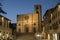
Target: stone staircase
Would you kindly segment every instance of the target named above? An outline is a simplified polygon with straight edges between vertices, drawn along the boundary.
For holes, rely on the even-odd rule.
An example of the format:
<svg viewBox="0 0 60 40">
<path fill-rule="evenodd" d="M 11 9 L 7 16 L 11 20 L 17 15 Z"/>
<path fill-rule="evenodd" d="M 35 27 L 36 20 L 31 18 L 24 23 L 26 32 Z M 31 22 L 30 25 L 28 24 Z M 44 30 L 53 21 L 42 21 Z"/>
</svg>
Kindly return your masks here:
<svg viewBox="0 0 60 40">
<path fill-rule="evenodd" d="M 20 33 L 18 34 L 17 34 L 16 38 L 17 36 L 17 40 L 35 40 L 35 38 L 34 33 Z"/>
</svg>

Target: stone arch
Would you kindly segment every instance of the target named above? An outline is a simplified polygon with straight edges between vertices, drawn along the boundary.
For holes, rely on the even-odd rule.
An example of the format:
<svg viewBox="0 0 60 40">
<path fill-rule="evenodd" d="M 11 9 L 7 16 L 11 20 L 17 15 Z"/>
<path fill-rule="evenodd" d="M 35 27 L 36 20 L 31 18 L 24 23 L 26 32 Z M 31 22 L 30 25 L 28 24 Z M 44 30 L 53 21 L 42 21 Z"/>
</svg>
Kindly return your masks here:
<svg viewBox="0 0 60 40">
<path fill-rule="evenodd" d="M 24 28 L 25 26 L 25 32 L 29 32 L 28 24 L 25 24 Z"/>
<path fill-rule="evenodd" d="M 35 34 L 36 30 L 36 29 L 37 28 L 33 27 L 33 31 Z"/>
</svg>

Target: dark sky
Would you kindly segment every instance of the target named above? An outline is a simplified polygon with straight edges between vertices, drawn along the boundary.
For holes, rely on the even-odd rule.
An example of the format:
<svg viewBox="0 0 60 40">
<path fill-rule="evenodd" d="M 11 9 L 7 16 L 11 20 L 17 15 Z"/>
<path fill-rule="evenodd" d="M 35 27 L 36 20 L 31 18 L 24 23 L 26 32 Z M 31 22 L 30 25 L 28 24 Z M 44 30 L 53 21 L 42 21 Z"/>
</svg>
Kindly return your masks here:
<svg viewBox="0 0 60 40">
<path fill-rule="evenodd" d="M 60 0 L 0 0 L 0 2 L 4 5 L 2 6 L 3 10 L 7 12 L 7 14 L 1 14 L 8 18 L 12 20 L 10 21 L 14 23 L 16 22 L 16 18 L 17 14 L 21 14 L 30 13 L 34 13 L 34 5 L 36 4 L 40 4 L 42 7 L 42 17 L 48 8 L 49 9 L 52 8 L 56 6 L 56 4 L 60 2 Z"/>
</svg>

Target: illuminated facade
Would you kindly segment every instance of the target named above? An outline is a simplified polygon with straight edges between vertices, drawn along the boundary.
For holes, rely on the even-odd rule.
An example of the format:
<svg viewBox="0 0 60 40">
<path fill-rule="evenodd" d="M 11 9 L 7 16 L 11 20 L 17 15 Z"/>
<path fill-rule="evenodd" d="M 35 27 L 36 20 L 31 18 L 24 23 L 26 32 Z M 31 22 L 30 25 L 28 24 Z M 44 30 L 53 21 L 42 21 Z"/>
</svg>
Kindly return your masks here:
<svg viewBox="0 0 60 40">
<path fill-rule="evenodd" d="M 16 28 L 17 32 L 23 33 L 28 32 L 36 32 L 41 31 L 41 19 L 42 21 L 41 16 L 41 6 L 39 5 L 34 5 L 34 14 L 23 14 L 17 15 L 17 27 Z"/>
<path fill-rule="evenodd" d="M 7 18 L 1 15 L 0 16 L 0 40 L 5 39 L 3 40 L 8 40 L 8 37 L 9 39 L 12 35 L 12 30 L 10 28 L 10 20 Z"/>
<path fill-rule="evenodd" d="M 44 16 L 44 24 L 46 32 L 47 34 L 48 32 L 48 40 L 60 40 L 60 3 L 58 3 L 54 8 L 47 10 Z"/>
</svg>

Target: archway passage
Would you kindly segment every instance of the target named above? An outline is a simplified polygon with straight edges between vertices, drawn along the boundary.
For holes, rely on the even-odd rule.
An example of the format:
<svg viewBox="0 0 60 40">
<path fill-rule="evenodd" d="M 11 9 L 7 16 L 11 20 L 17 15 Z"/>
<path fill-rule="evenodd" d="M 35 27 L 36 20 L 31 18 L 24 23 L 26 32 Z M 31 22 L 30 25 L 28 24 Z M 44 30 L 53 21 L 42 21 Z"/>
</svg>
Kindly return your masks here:
<svg viewBox="0 0 60 40">
<path fill-rule="evenodd" d="M 29 31 L 28 27 L 25 27 L 25 32 L 29 32 Z"/>
<path fill-rule="evenodd" d="M 25 27 L 25 32 L 29 32 L 28 24 L 27 24 L 23 27 Z"/>
<path fill-rule="evenodd" d="M 33 27 L 33 31 L 35 34 L 36 30 L 36 29 L 37 28 Z"/>
</svg>

